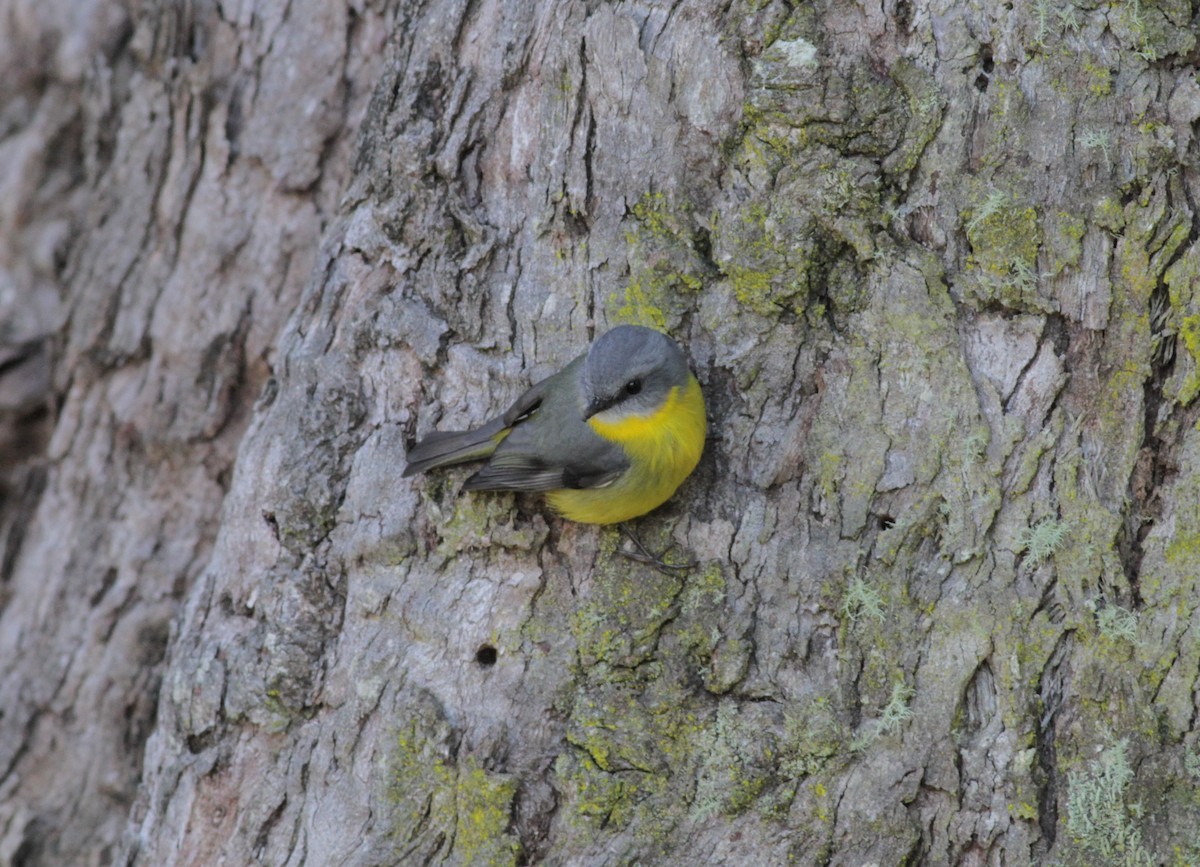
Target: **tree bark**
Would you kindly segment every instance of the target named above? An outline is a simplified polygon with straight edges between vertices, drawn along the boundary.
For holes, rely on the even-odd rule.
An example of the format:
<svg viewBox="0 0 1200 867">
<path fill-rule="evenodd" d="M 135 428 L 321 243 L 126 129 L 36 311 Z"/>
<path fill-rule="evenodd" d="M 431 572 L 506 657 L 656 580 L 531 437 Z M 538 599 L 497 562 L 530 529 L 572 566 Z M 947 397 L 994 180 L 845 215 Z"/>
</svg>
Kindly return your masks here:
<svg viewBox="0 0 1200 867">
<path fill-rule="evenodd" d="M 351 2 L 121 4 L 111 0 L 2 0 L 0 41 L 0 297 L 0 864 L 891 864 L 1200 863 L 1200 518 L 1199 433 L 1198 10 L 1178 0 L 1124 4 L 817 3 Z M 619 531 L 564 523 L 535 498 L 460 493 L 461 469 L 403 480 L 404 448 L 418 435 L 481 423 L 621 321 L 661 327 L 685 345 L 708 399 L 712 435 L 699 469 L 666 506 L 632 525 L 650 548 L 697 565 L 670 575 L 624 558 Z"/>
</svg>

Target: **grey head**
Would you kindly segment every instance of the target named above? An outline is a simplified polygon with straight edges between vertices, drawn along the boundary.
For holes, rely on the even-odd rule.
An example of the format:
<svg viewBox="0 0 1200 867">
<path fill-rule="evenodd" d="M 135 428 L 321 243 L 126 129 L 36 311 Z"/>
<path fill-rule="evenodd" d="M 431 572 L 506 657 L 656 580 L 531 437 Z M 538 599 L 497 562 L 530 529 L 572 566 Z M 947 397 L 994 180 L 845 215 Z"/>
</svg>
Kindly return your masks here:
<svg viewBox="0 0 1200 867">
<path fill-rule="evenodd" d="M 611 415 L 649 415 L 661 407 L 673 387 L 686 385 L 690 374 L 685 357 L 676 343 L 665 335 L 647 327 L 624 325 L 608 331 L 593 343 L 586 358 L 582 379 L 587 407 L 585 419 L 606 410 Z"/>
</svg>

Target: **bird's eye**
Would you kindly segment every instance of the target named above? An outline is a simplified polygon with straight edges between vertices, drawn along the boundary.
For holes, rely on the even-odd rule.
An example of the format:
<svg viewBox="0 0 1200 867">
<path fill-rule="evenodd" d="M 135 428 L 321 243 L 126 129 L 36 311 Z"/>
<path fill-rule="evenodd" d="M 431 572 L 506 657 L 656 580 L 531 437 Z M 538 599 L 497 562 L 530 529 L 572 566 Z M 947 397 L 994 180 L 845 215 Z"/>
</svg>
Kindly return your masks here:
<svg viewBox="0 0 1200 867">
<path fill-rule="evenodd" d="M 630 395 L 637 395 L 642 389 L 642 383 L 640 379 L 633 379 L 626 383 L 624 387 L 625 392 Z"/>
</svg>

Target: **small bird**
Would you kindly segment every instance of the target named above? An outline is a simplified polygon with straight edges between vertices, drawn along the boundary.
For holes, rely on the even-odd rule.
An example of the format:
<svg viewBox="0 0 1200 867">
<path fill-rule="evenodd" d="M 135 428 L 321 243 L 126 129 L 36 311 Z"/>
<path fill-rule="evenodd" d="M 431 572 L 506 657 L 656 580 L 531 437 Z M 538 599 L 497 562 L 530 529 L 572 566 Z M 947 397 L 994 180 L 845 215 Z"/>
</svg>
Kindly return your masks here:
<svg viewBox="0 0 1200 867">
<path fill-rule="evenodd" d="M 665 502 L 697 465 L 706 439 L 705 406 L 700 386 L 678 345 L 668 336 L 647 327 L 624 325 L 606 332 L 584 353 L 558 372 L 528 388 L 504 414 L 471 431 L 433 433 L 410 449 L 404 477 L 439 467 L 488 458 L 487 463 L 464 483 L 463 490 L 503 490 L 544 492 L 552 508 L 571 521 L 594 524 L 614 524 L 645 514 Z"/>
</svg>

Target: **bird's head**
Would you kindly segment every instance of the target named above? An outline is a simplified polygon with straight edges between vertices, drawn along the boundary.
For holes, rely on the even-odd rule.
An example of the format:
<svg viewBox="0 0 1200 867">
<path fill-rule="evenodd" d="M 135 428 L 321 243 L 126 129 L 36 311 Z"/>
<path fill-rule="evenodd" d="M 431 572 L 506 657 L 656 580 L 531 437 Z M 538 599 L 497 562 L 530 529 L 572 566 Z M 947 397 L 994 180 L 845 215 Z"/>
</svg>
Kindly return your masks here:
<svg viewBox="0 0 1200 867">
<path fill-rule="evenodd" d="M 677 344 L 664 334 L 647 327 L 624 325 L 608 331 L 595 341 L 589 351 L 584 366 L 583 379 L 586 405 L 585 419 L 602 414 L 611 422 L 625 417 L 651 415 L 664 405 L 673 387 L 684 387 L 688 383 L 689 371 L 685 357 Z"/>
</svg>

